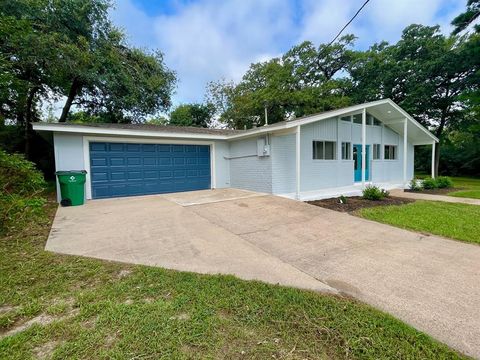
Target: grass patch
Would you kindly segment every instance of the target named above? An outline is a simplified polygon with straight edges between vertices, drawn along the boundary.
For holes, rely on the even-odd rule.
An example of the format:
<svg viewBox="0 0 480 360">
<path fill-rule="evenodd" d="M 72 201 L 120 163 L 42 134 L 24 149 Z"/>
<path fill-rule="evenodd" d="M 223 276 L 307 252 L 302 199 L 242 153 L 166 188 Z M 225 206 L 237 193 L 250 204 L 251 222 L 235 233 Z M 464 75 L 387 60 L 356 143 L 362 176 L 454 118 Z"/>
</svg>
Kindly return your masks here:
<svg viewBox="0 0 480 360">
<path fill-rule="evenodd" d="M 71 256 L 63 256 L 43 251 L 50 224 L 51 220 L 41 223 L 31 224 L 23 234 L 0 238 L 0 359 L 22 359 L 40 356 L 56 359 L 75 358 L 176 358 L 234 358 L 283 358 L 302 359 L 325 358 L 390 358 L 455 359 L 463 357 L 437 341 L 394 318 L 371 307 L 353 300 L 256 282 L 243 281 L 231 276 L 211 276 L 172 271 L 144 266 L 133 266 Z M 4 335 L 28 322 L 33 325 L 11 336 Z M 56 208 L 51 203 L 49 210 L 51 216 Z"/>
<path fill-rule="evenodd" d="M 478 178 L 455 177 L 451 179 L 454 181 L 454 186 L 457 188 L 461 188 L 462 190 L 451 192 L 447 195 L 456 197 L 469 198 L 480 199 L 480 179 Z"/>
<path fill-rule="evenodd" d="M 357 213 L 362 217 L 407 229 L 439 235 L 450 238 L 468 242 L 480 244 L 480 221 L 480 206 L 475 205 L 452 203 L 429 201 L 417 201 L 413 203 L 397 206 L 390 206 L 362 209 Z"/>
</svg>

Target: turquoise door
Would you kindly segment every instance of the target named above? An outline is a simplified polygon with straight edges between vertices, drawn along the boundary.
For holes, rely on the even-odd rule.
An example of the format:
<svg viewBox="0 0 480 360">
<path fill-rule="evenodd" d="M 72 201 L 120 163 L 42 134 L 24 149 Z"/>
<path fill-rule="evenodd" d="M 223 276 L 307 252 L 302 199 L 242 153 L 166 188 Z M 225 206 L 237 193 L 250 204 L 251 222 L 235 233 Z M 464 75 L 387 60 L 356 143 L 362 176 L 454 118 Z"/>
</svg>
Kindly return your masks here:
<svg viewBox="0 0 480 360">
<path fill-rule="evenodd" d="M 354 182 L 358 182 L 362 181 L 362 145 L 357 144 L 353 146 L 354 173 Z M 366 158 L 365 175 L 365 179 L 368 180 L 370 179 L 370 163 L 369 159 L 370 159 L 369 155 L 370 153 L 369 148 L 370 150 L 370 145 L 366 145 Z"/>
</svg>

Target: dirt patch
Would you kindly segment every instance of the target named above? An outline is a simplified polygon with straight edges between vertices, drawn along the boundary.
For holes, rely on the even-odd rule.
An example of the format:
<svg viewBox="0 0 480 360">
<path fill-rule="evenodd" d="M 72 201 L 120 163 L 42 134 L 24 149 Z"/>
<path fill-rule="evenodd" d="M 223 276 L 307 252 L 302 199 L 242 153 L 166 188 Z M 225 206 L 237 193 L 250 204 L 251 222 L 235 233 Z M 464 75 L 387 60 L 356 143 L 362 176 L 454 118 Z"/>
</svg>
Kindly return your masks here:
<svg viewBox="0 0 480 360">
<path fill-rule="evenodd" d="M 118 278 L 124 278 L 129 276 L 132 272 L 131 270 L 125 269 L 121 269 L 123 270 L 119 271 L 118 276 L 117 274 Z"/>
<path fill-rule="evenodd" d="M 411 199 L 395 197 L 391 196 L 377 201 L 363 199 L 363 198 L 358 196 L 356 197 L 347 197 L 347 203 L 341 203 L 339 198 L 333 198 L 313 201 L 309 201 L 306 203 L 313 205 L 341 212 L 351 213 L 363 208 L 367 208 L 372 207 L 390 205 L 401 205 L 414 202 L 415 200 Z"/>
<path fill-rule="evenodd" d="M 41 345 L 33 350 L 36 359 L 45 359 L 50 358 L 52 354 L 56 348 L 59 344 L 59 342 L 57 341 L 52 341 Z"/>
<path fill-rule="evenodd" d="M 190 315 L 186 313 L 181 313 L 181 314 L 170 317 L 170 320 L 180 320 L 185 321 L 183 320 L 188 320 L 190 319 Z"/>
<path fill-rule="evenodd" d="M 56 320 L 57 320 L 57 318 L 53 316 L 44 314 L 41 314 L 29 320 L 18 325 L 6 332 L 0 335 L 0 339 L 1 338 L 14 335 L 27 329 L 35 324 L 43 325 L 47 325 Z"/>
<path fill-rule="evenodd" d="M 3 305 L 1 306 L 0 307 L 0 315 L 3 314 L 16 310 L 18 307 L 15 306 Z"/>
</svg>

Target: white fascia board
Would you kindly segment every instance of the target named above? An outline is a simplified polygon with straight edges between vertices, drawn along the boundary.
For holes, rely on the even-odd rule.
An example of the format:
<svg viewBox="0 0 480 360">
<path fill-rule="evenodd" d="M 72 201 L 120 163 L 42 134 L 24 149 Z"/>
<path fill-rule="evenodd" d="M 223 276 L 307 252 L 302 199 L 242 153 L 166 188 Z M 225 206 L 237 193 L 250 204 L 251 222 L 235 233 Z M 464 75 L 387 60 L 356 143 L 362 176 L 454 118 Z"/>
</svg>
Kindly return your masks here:
<svg viewBox="0 0 480 360">
<path fill-rule="evenodd" d="M 183 133 L 175 133 L 151 131 L 140 130 L 122 129 L 92 128 L 81 126 L 57 126 L 54 124 L 33 124 L 33 129 L 39 131 L 48 131 L 68 133 L 77 133 L 87 135 L 100 135 L 123 136 L 141 137 L 160 138 L 170 138 L 193 139 L 218 140 L 225 140 L 229 137 L 226 135 L 203 134 Z"/>
</svg>

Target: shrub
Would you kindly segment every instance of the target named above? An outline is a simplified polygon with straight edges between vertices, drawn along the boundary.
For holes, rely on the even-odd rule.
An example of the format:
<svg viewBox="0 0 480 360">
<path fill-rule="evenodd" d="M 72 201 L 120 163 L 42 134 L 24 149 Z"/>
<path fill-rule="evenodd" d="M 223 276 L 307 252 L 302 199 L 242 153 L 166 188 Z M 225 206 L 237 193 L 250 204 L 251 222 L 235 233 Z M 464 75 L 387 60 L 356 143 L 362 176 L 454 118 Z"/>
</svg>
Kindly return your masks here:
<svg viewBox="0 0 480 360">
<path fill-rule="evenodd" d="M 417 180 L 416 179 L 412 179 L 409 184 L 409 187 L 411 191 L 420 191 L 422 188 L 419 184 Z"/>
<path fill-rule="evenodd" d="M 18 154 L 8 154 L 0 149 L 0 233 L 7 233 L 18 229 L 22 229 L 26 221 L 38 216 L 44 216 L 43 208 L 46 201 L 41 195 L 46 185 L 42 175 L 31 162 L 25 160 L 23 156 Z"/>
<path fill-rule="evenodd" d="M 341 204 L 347 204 L 348 200 L 346 199 L 348 198 L 343 195 L 341 195 L 338 199 Z"/>
<path fill-rule="evenodd" d="M 438 185 L 436 180 L 430 177 L 428 177 L 424 179 L 422 183 L 422 187 L 425 189 L 434 189 L 438 188 Z"/>
<path fill-rule="evenodd" d="M 437 187 L 440 188 L 449 188 L 453 187 L 453 182 L 451 179 L 451 178 L 445 176 L 441 176 L 437 178 L 436 179 Z"/>
<path fill-rule="evenodd" d="M 363 198 L 369 200 L 380 200 L 384 198 L 389 196 L 389 192 L 376 186 L 372 185 L 367 185 L 363 191 L 362 192 Z"/>
</svg>

